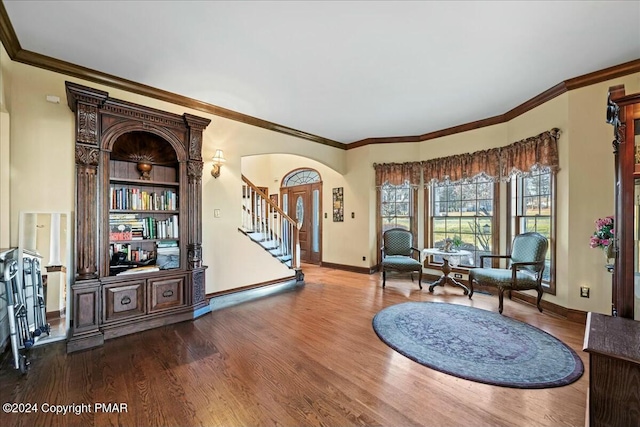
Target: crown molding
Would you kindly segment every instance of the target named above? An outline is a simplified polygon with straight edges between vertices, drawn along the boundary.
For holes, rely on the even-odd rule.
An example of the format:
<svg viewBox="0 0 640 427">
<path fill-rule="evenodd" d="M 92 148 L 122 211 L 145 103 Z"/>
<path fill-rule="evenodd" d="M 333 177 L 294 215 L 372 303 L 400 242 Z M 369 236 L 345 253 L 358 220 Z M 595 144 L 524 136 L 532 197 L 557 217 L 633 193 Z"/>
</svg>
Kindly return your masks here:
<svg viewBox="0 0 640 427">
<path fill-rule="evenodd" d="M 347 145 L 347 150 L 372 144 L 389 143 L 421 142 L 480 128 L 507 122 L 535 108 L 568 91 L 591 85 L 619 77 L 640 72 L 640 59 L 621 64 L 564 81 L 558 84 L 536 96 L 503 114 L 488 118 L 416 136 L 405 136 L 391 137 L 369 138 L 354 142 Z"/>
<path fill-rule="evenodd" d="M 88 68 L 26 50 L 21 47 L 2 1 L 0 1 L 0 40 L 5 47 L 10 58 L 14 61 L 85 80 L 160 100 L 243 123 L 337 148 L 344 149 L 345 145 L 339 142 L 271 122 L 191 98 L 115 76 Z"/>
<path fill-rule="evenodd" d="M 0 40 L 4 46 L 12 60 L 21 49 L 21 47 L 12 25 L 10 21 L 2 0 L 0 0 Z"/>
<path fill-rule="evenodd" d="M 346 144 L 281 125 L 211 104 L 84 67 L 22 49 L 2 1 L 0 0 L 0 40 L 12 60 L 40 68 L 149 97 L 254 126 L 304 139 L 324 145 L 347 150 L 373 144 L 420 142 L 507 122 L 568 91 L 598 83 L 640 71 L 640 59 L 635 60 L 567 80 L 560 83 L 503 114 L 464 124 L 415 136 L 373 137 Z"/>
</svg>

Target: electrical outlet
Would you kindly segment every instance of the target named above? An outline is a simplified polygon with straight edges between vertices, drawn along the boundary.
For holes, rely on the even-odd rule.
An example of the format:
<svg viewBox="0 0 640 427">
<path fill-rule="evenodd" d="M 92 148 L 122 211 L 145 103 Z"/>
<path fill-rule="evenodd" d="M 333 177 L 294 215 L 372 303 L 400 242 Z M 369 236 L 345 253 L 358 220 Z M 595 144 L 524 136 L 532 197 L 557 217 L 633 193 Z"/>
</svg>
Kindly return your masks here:
<svg viewBox="0 0 640 427">
<path fill-rule="evenodd" d="M 366 256 L 363 256 L 362 259 L 362 261 L 366 261 Z"/>
<path fill-rule="evenodd" d="M 463 275 L 459 273 L 454 273 L 454 278 L 457 279 L 462 279 L 463 277 Z"/>
<path fill-rule="evenodd" d="M 585 298 L 589 298 L 589 296 L 590 288 L 587 286 L 581 286 L 580 289 L 580 296 Z"/>
</svg>

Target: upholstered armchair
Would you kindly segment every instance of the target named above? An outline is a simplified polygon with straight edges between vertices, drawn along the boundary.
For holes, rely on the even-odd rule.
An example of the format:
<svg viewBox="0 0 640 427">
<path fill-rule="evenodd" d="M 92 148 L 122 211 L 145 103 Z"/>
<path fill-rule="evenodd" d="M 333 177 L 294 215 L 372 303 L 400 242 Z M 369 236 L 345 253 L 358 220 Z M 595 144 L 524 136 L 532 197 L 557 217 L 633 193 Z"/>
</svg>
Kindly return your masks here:
<svg viewBox="0 0 640 427">
<path fill-rule="evenodd" d="M 406 273 L 410 273 L 413 282 L 413 272 L 418 272 L 418 280 L 419 288 L 422 289 L 421 281 L 422 277 L 422 265 L 420 252 L 417 248 L 413 247 L 413 236 L 411 232 L 407 230 L 399 228 L 395 228 L 385 231 L 383 235 L 382 258 L 381 262 L 383 281 L 382 287 L 384 288 L 386 283 L 386 272 L 391 271 Z M 417 254 L 417 259 L 412 255 Z"/>
<path fill-rule="evenodd" d="M 538 293 L 537 302 L 537 308 L 542 312 L 540 304 L 543 292 L 541 283 L 545 264 L 545 259 L 549 241 L 539 233 L 530 232 L 518 235 L 513 239 L 511 255 L 485 255 L 480 257 L 480 267 L 469 270 L 469 299 L 474 293 L 474 282 L 483 285 L 497 287 L 499 292 L 499 314 L 503 312 L 503 299 L 505 290 L 509 291 L 510 299 L 512 290 L 523 290 L 536 289 Z M 484 261 L 486 259 L 505 258 L 509 260 L 508 268 L 484 268 Z"/>
</svg>

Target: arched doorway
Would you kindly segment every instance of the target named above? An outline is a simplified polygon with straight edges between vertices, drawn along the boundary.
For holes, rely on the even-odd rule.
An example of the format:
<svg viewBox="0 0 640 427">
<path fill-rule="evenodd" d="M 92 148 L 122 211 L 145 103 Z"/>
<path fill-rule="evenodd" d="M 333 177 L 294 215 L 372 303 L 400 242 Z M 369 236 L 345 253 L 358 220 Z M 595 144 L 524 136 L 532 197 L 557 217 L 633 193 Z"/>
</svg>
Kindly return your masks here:
<svg viewBox="0 0 640 427">
<path fill-rule="evenodd" d="M 320 264 L 322 259 L 321 247 L 322 223 L 321 219 L 322 205 L 322 181 L 320 175 L 316 170 L 308 168 L 292 170 L 283 178 L 280 191 L 283 209 L 288 215 L 300 223 L 300 258 L 301 262 Z"/>
</svg>

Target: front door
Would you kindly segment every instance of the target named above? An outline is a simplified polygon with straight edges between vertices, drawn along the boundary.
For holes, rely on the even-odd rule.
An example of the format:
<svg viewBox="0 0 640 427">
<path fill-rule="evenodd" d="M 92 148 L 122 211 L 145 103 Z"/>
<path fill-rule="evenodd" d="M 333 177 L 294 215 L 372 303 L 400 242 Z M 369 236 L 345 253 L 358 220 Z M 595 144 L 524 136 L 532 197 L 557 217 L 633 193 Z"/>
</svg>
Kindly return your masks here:
<svg viewBox="0 0 640 427">
<path fill-rule="evenodd" d="M 311 261 L 309 255 L 310 249 L 309 229 L 311 229 L 310 220 L 310 208 L 309 201 L 310 199 L 309 184 L 289 188 L 289 208 L 290 216 L 298 223 L 299 227 L 300 259 L 302 263 Z"/>
<path fill-rule="evenodd" d="M 320 247 L 321 226 L 320 215 L 321 214 L 320 193 L 321 183 L 314 183 L 281 188 L 281 200 L 287 200 L 287 211 L 289 216 L 299 223 L 299 227 L 300 261 L 308 263 L 320 263 L 321 256 Z"/>
</svg>

